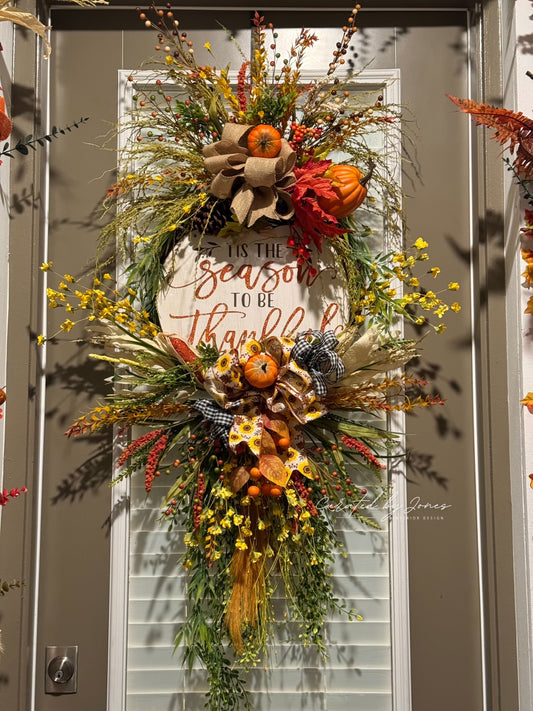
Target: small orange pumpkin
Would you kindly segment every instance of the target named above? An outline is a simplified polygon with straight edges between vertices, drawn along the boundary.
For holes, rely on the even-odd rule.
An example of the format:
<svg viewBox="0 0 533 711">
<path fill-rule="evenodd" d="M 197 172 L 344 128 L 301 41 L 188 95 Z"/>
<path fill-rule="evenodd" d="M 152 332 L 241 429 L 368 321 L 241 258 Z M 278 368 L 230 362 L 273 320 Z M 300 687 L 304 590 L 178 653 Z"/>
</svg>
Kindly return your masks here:
<svg viewBox="0 0 533 711">
<path fill-rule="evenodd" d="M 247 492 L 248 496 L 254 498 L 260 495 L 260 489 L 257 485 L 252 485 L 248 487 Z"/>
<path fill-rule="evenodd" d="M 272 158 L 277 156 L 281 150 L 281 134 L 273 126 L 266 124 L 259 124 L 252 129 L 248 135 L 248 149 L 253 157 L 257 157 Z"/>
<path fill-rule="evenodd" d="M 249 384 L 253 387 L 259 389 L 267 388 L 275 382 L 278 374 L 278 366 L 272 357 L 264 353 L 260 353 L 251 357 L 246 363 L 244 367 L 244 375 Z"/>
<path fill-rule="evenodd" d="M 336 194 L 335 198 L 318 197 L 318 205 L 325 211 L 338 218 L 347 216 L 360 206 L 366 197 L 367 193 L 367 184 L 371 177 L 374 169 L 374 164 L 370 165 L 370 171 L 365 177 L 356 166 L 344 164 L 339 164 L 331 166 L 324 175 L 332 181 L 332 186 Z"/>
</svg>

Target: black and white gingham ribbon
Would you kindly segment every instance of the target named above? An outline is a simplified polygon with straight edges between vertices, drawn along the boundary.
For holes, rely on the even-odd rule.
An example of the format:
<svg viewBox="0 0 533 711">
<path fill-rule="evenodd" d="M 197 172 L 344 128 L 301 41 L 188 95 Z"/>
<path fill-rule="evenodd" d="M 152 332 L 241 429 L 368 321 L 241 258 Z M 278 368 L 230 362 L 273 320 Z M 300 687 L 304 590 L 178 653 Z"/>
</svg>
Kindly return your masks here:
<svg viewBox="0 0 533 711">
<path fill-rule="evenodd" d="M 327 394 L 328 384 L 339 380 L 344 376 L 345 368 L 340 358 L 334 351 L 338 344 L 338 340 L 333 331 L 322 332 L 317 330 L 298 335 L 290 357 L 301 367 L 306 369 L 311 375 L 317 396 L 323 396 Z"/>
<path fill-rule="evenodd" d="M 194 403 L 193 408 L 199 411 L 203 416 L 206 421 L 210 423 L 211 427 L 210 433 L 214 439 L 219 439 L 227 447 L 229 443 L 228 435 L 235 417 L 223 409 L 211 400 L 204 399 L 198 400 Z"/>
</svg>

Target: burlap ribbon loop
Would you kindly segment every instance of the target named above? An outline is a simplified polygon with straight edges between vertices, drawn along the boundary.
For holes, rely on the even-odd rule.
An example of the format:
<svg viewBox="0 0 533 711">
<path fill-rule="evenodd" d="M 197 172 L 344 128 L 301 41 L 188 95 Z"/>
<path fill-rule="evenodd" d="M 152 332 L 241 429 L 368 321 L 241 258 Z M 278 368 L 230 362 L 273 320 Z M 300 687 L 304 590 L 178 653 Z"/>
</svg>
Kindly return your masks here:
<svg viewBox="0 0 533 711">
<path fill-rule="evenodd" d="M 288 190 L 296 181 L 293 170 L 297 156 L 286 140 L 282 139 L 281 152 L 274 158 L 253 157 L 247 147 L 247 136 L 253 126 L 241 124 L 227 123 L 224 127 L 221 140 L 203 148 L 204 162 L 208 172 L 215 174 L 210 187 L 210 192 L 217 197 L 223 199 L 232 198 L 231 207 L 236 217 L 241 224 L 251 227 L 261 216 L 276 220 L 289 220 L 294 212 Z"/>
</svg>

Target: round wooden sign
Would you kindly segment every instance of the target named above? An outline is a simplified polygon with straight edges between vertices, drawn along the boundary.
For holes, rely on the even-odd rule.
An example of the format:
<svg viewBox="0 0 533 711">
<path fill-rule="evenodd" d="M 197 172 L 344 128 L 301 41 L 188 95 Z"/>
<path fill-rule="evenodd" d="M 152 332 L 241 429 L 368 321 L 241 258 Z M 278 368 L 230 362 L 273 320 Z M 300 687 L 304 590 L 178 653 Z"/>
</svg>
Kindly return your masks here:
<svg viewBox="0 0 533 711">
<path fill-rule="evenodd" d="M 291 249 L 287 245 L 288 227 L 259 232 L 246 230 L 233 237 L 215 238 L 193 234 L 181 241 L 168 258 L 165 266 L 169 275 L 168 286 L 159 292 L 158 309 L 162 330 L 180 336 L 194 346 L 214 341 L 219 350 L 238 348 L 251 338 L 261 340 L 269 336 L 293 336 L 309 329 L 340 332 L 347 323 L 349 306 L 346 282 L 335 261 L 333 252 L 325 245 L 320 255 L 313 255 L 313 269 L 307 264 L 297 265 Z"/>
</svg>

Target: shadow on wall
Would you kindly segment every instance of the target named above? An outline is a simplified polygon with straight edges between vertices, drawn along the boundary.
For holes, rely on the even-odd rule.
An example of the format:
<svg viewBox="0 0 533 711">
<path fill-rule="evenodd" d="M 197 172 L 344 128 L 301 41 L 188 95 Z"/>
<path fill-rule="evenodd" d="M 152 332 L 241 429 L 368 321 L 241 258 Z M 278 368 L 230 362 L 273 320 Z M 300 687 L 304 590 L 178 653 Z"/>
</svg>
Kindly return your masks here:
<svg viewBox="0 0 533 711">
<path fill-rule="evenodd" d="M 519 47 L 522 54 L 533 54 L 533 32 L 528 34 L 519 36 L 517 42 Z M 533 21 L 533 14 L 528 18 Z"/>
</svg>

